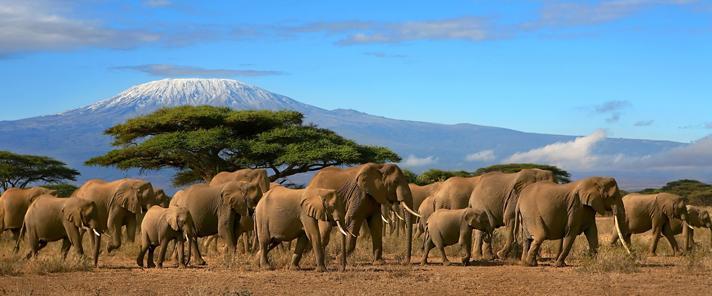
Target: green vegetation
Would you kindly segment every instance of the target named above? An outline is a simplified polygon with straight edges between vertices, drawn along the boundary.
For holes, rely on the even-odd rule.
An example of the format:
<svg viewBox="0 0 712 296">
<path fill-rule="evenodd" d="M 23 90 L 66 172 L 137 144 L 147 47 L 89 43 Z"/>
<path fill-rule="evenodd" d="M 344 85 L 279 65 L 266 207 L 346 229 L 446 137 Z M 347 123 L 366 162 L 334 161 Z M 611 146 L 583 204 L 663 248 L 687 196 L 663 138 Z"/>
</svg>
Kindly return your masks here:
<svg viewBox="0 0 712 296">
<path fill-rule="evenodd" d="M 567 183 L 571 182 L 570 176 L 571 177 L 570 173 L 566 171 L 555 166 L 538 164 L 524 163 L 514 163 L 510 164 L 501 164 L 489 166 L 490 167 L 481 168 L 474 172 L 474 175 L 480 175 L 486 173 L 495 171 L 499 171 L 505 173 L 515 173 L 520 171 L 523 169 L 539 169 L 551 171 L 554 175 L 555 181 L 558 183 Z"/>
<path fill-rule="evenodd" d="M 660 188 L 650 188 L 640 191 L 640 193 L 650 194 L 655 193 L 664 192 L 676 194 L 688 198 L 690 204 L 695 205 L 708 206 L 712 206 L 712 185 L 711 185 L 695 180 L 684 179 L 682 180 L 673 181 Z"/>
<path fill-rule="evenodd" d="M 114 137 L 114 146 L 119 148 L 87 161 L 88 165 L 112 166 L 122 169 L 137 168 L 143 170 L 155 170 L 170 168 L 178 170 L 172 181 L 178 186 L 199 181 L 209 181 L 217 172 L 230 171 L 242 168 L 264 168 L 270 170 L 272 181 L 299 173 L 318 170 L 327 166 L 359 164 L 369 162 L 399 162 L 401 157 L 385 147 L 361 145 L 342 137 L 330 130 L 302 124 L 303 114 L 292 111 L 236 111 L 229 108 L 206 106 L 183 106 L 162 109 L 150 114 L 134 118 L 106 130 L 106 134 Z"/>
<path fill-rule="evenodd" d="M 416 184 L 423 185 L 429 184 L 441 181 L 447 180 L 448 178 L 457 176 L 460 177 L 469 177 L 474 175 L 470 172 L 462 171 L 447 171 L 436 169 L 430 169 L 417 176 L 416 180 Z"/>
<path fill-rule="evenodd" d="M 8 151 L 0 151 L 0 188 L 4 191 L 11 187 L 24 188 L 33 183 L 52 184 L 58 183 L 67 180 L 75 181 L 80 172 L 66 166 L 66 164 L 50 157 L 42 156 L 16 154 Z"/>
<path fill-rule="evenodd" d="M 555 166 L 536 164 L 499 164 L 478 169 L 473 172 L 461 171 L 450 171 L 435 169 L 430 169 L 418 175 L 411 171 L 405 170 L 404 172 L 410 183 L 414 183 L 420 185 L 425 185 L 440 181 L 443 181 L 455 176 L 462 177 L 469 177 L 484 174 L 490 172 L 499 171 L 505 173 L 515 173 L 520 171 L 523 169 L 531 169 L 536 168 L 544 170 L 548 170 L 552 172 L 557 183 L 567 183 L 571 182 L 570 177 L 570 173 Z"/>
<path fill-rule="evenodd" d="M 42 187 L 48 188 L 56 191 L 58 197 L 69 197 L 78 187 L 74 185 L 65 183 L 59 183 L 57 184 L 53 184 L 43 185 Z"/>
</svg>

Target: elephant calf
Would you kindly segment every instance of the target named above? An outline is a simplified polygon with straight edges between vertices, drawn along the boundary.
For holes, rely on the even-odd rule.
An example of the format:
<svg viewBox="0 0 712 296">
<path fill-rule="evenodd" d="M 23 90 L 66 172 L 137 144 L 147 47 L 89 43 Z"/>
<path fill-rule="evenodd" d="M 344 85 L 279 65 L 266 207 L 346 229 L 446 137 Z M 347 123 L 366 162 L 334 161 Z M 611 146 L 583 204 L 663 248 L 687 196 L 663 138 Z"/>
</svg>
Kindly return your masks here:
<svg viewBox="0 0 712 296">
<path fill-rule="evenodd" d="M 62 255 L 65 259 L 69 250 L 73 245 L 78 256 L 84 256 L 81 235 L 82 230 L 90 230 L 94 234 L 98 235 L 96 229 L 98 222 L 95 202 L 79 198 L 60 198 L 50 195 L 41 195 L 29 208 L 24 218 L 23 226 L 20 235 L 26 234 L 30 250 L 26 257 L 30 258 L 37 255 L 38 251 L 45 247 L 48 242 L 62 240 L 63 244 L 61 250 Z M 98 248 L 94 248 L 94 256 L 98 256 Z M 19 247 L 19 239 L 16 247 Z"/>
<path fill-rule="evenodd" d="M 143 267 L 144 256 L 148 250 L 147 266 L 151 268 L 156 266 L 153 261 L 154 250 L 158 245 L 160 247 L 157 267 L 162 268 L 165 257 L 167 246 L 170 241 L 175 240 L 178 246 L 178 263 L 180 267 L 185 267 L 186 263 L 184 255 L 184 239 L 189 240 L 194 239 L 195 233 L 195 227 L 191 215 L 187 209 L 180 207 L 175 207 L 163 208 L 159 206 L 153 206 L 147 212 L 141 224 L 141 248 L 137 258 L 137 262 L 138 266 Z M 188 258 L 190 255 L 190 248 L 189 253 Z"/>
<path fill-rule="evenodd" d="M 686 222 L 687 208 L 687 200 L 677 195 L 665 193 L 657 194 L 628 194 L 622 198 L 623 204 L 625 208 L 626 217 L 625 222 L 629 231 L 623 233 L 625 240 L 629 242 L 631 234 L 637 234 L 646 232 L 652 229 L 653 240 L 650 246 L 649 253 L 655 255 L 659 239 L 661 235 L 665 236 L 675 253 L 680 251 L 670 224 L 676 219 L 680 219 Z M 618 237 L 614 237 L 612 243 L 618 242 Z M 682 229 L 685 235 L 687 230 Z"/>
<path fill-rule="evenodd" d="M 316 270 L 321 272 L 326 271 L 324 253 L 326 244 L 321 240 L 318 222 L 323 221 L 335 222 L 343 234 L 348 234 L 341 226 L 344 221 L 345 212 L 343 203 L 334 190 L 320 189 L 291 189 L 279 186 L 270 189 L 257 205 L 255 212 L 255 219 L 259 248 L 258 256 L 262 268 L 269 267 L 268 252 L 282 242 L 297 239 L 297 243 L 290 267 L 299 270 L 299 262 L 303 253 L 308 247 L 307 243 L 311 242 L 315 254 L 316 264 Z M 342 251 L 345 251 L 345 238 L 342 242 Z M 343 260 L 341 268 L 345 268 Z"/>
<path fill-rule="evenodd" d="M 433 247 L 437 247 L 441 254 L 443 265 L 449 265 L 450 263 L 447 258 L 444 248 L 450 245 L 456 244 L 465 249 L 466 254 L 462 261 L 463 265 L 469 265 L 469 261 L 471 257 L 472 233 L 473 229 L 484 231 L 492 231 L 493 228 L 491 218 L 483 211 L 477 210 L 470 208 L 452 210 L 444 209 L 440 209 L 434 212 L 427 221 L 426 230 L 426 235 L 424 243 L 424 253 L 421 264 L 426 266 L 429 252 Z"/>
<path fill-rule="evenodd" d="M 694 227 L 701 228 L 706 228 L 710 230 L 710 245 L 712 248 L 712 218 L 707 210 L 701 207 L 687 205 L 687 212 L 686 221 L 689 227 L 686 232 L 683 228 L 685 223 L 679 219 L 673 219 L 670 224 L 672 231 L 675 235 L 687 232 L 683 239 L 685 243 L 685 249 L 689 250 L 694 242 Z"/>
</svg>

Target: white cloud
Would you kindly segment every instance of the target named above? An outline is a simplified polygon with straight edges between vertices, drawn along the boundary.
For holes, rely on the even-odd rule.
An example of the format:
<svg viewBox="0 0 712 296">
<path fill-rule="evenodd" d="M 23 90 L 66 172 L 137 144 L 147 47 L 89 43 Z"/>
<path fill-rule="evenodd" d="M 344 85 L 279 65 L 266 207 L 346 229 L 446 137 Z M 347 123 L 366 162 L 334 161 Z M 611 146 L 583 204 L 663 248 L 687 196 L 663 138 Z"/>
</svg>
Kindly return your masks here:
<svg viewBox="0 0 712 296">
<path fill-rule="evenodd" d="M 602 157 L 592 154 L 592 148 L 607 137 L 604 130 L 598 130 L 590 135 L 577 138 L 571 141 L 565 142 L 559 142 L 551 144 L 525 152 L 515 153 L 508 158 L 506 162 L 519 163 L 539 163 L 555 165 L 565 169 L 582 170 L 594 169 Z"/>
<path fill-rule="evenodd" d="M 93 46 L 111 48 L 129 48 L 143 43 L 154 42 L 160 39 L 159 35 L 148 31 L 116 29 L 109 28 L 96 21 L 71 18 L 62 14 L 67 14 L 66 8 L 59 8 L 54 2 L 34 1 L 0 1 L 0 56 L 33 51 L 72 49 L 87 46 Z"/>
<path fill-rule="evenodd" d="M 477 161 L 482 162 L 486 162 L 495 160 L 496 156 L 494 150 L 484 150 L 478 152 L 466 155 L 465 159 L 466 161 L 475 162 Z"/>
<path fill-rule="evenodd" d="M 690 144 L 672 149 L 667 151 L 652 155 L 631 159 L 623 164 L 627 167 L 634 168 L 661 169 L 704 169 L 708 170 L 712 169 L 712 134 Z"/>
<path fill-rule="evenodd" d="M 437 157 L 432 156 L 428 156 L 423 158 L 419 158 L 414 155 L 411 154 L 403 161 L 400 163 L 404 166 L 409 167 L 413 167 L 431 165 L 437 163 Z"/>
</svg>

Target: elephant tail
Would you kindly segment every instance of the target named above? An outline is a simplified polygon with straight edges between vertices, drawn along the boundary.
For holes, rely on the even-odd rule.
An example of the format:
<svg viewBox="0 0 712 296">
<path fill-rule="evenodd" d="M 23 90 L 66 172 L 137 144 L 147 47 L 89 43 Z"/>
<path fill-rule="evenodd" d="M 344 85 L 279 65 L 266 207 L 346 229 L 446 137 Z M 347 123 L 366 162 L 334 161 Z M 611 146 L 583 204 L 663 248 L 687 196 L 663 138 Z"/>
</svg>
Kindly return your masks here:
<svg viewBox="0 0 712 296">
<path fill-rule="evenodd" d="M 517 205 L 515 208 L 515 219 L 512 232 L 513 238 L 513 242 L 518 245 L 518 236 L 519 238 L 518 232 L 521 227 L 521 214 Z"/>
<path fill-rule="evenodd" d="M 18 235 L 16 240 L 16 244 L 13 250 L 14 254 L 18 252 L 20 247 L 20 243 L 26 231 L 26 225 L 24 220 L 20 231 Z"/>
</svg>

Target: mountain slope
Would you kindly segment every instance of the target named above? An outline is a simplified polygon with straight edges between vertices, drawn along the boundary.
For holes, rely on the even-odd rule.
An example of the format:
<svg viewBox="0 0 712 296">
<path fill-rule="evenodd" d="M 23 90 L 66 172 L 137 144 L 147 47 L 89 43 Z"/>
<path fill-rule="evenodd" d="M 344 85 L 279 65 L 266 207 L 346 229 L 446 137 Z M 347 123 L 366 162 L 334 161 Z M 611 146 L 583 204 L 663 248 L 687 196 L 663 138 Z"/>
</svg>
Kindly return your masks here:
<svg viewBox="0 0 712 296">
<path fill-rule="evenodd" d="M 429 158 L 430 165 L 414 166 L 415 171 L 432 167 L 470 170 L 499 161 L 512 154 L 525 151 L 556 142 L 574 140 L 573 136 L 526 133 L 502 128 L 465 124 L 449 125 L 392 119 L 344 109 L 327 110 L 302 103 L 285 96 L 272 93 L 266 90 L 230 79 L 164 79 L 134 86 L 111 98 L 80 108 L 54 115 L 0 122 L 0 149 L 18 152 L 53 156 L 66 162 L 82 172 L 82 180 L 93 178 L 117 178 L 137 172 L 122 172 L 108 168 L 92 168 L 83 166 L 83 161 L 91 157 L 102 154 L 109 150 L 111 139 L 103 134 L 103 130 L 132 117 L 151 112 L 159 108 L 183 105 L 203 105 L 226 106 L 236 109 L 296 110 L 303 113 L 307 122 L 315 123 L 361 143 L 387 146 L 404 157 Z M 683 145 L 675 142 L 620 139 L 606 139 L 595 147 L 596 152 L 614 155 L 623 152 L 627 155 L 648 155 Z M 170 172 L 151 172 L 148 178 L 162 186 L 167 186 Z M 493 157 L 476 161 L 466 161 L 466 155 L 485 150 L 492 150 Z"/>
</svg>

